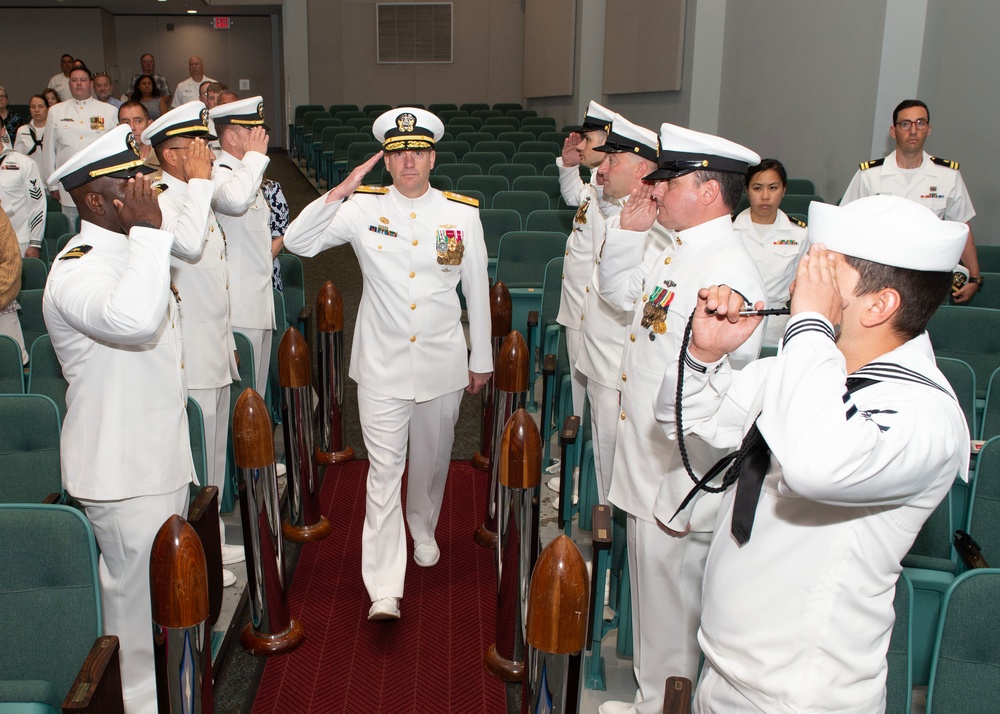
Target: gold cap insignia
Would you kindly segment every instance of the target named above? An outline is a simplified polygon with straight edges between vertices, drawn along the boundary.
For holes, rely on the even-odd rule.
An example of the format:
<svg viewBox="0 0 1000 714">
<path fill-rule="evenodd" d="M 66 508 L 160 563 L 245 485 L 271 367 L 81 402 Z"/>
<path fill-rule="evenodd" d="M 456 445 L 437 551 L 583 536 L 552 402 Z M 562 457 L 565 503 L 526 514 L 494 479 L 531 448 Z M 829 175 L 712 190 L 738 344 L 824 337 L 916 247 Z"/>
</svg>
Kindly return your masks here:
<svg viewBox="0 0 1000 714">
<path fill-rule="evenodd" d="M 200 113 L 200 120 L 203 126 L 207 128 L 209 124 L 209 112 L 207 108 L 203 108 Z"/>
<path fill-rule="evenodd" d="M 132 150 L 137 157 L 141 155 L 139 150 L 133 133 L 129 132 L 126 137 L 126 143 L 128 147 Z"/>
<path fill-rule="evenodd" d="M 257 106 L 257 112 L 260 118 L 263 119 L 264 117 L 264 107 L 263 102 L 259 102 Z"/>
<path fill-rule="evenodd" d="M 396 124 L 399 131 L 404 132 L 413 132 L 416 126 L 416 117 L 411 113 L 405 113 L 398 116 L 396 120 Z"/>
</svg>

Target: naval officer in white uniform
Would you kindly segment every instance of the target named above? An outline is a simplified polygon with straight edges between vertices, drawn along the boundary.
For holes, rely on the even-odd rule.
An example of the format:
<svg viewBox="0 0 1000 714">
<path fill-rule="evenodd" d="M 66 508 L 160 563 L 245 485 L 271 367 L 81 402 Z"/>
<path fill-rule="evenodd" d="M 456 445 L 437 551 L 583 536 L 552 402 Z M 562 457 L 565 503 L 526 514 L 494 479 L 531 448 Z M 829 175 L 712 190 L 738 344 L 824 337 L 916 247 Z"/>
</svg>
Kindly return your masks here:
<svg viewBox="0 0 1000 714">
<path fill-rule="evenodd" d="M 345 181 L 304 209 L 285 234 L 285 247 L 293 253 L 310 256 L 337 245 L 351 243 L 365 279 L 351 353 L 350 376 L 357 382 L 360 419 L 370 462 L 362 546 L 362 576 L 372 603 L 369 620 L 398 619 L 406 566 L 406 545 L 400 484 L 409 443 L 409 461 L 406 518 L 414 544 L 414 561 L 423 568 L 435 565 L 441 555 L 435 537 L 463 388 L 474 394 L 485 385 L 492 371 L 486 249 L 476 200 L 429 187 L 429 175 L 434 163 L 434 144 L 443 135 L 443 124 L 432 113 L 416 108 L 396 108 L 379 116 L 372 131 L 383 146 L 385 163 L 393 179 L 392 187 L 361 186 L 362 179 L 383 154 L 377 155 L 351 173 Z M 456 288 L 460 281 L 467 303 L 470 347 L 466 342 Z"/>
<path fill-rule="evenodd" d="M 753 303 L 766 297 L 763 279 L 732 226 L 731 213 L 740 198 L 747 168 L 760 162 L 759 154 L 728 140 L 669 124 L 661 125 L 658 169 L 645 177 L 644 187 L 632 193 L 618 220 L 609 224 L 600 270 L 601 291 L 608 299 L 624 309 L 635 308 L 623 355 L 619 387 L 622 395 L 618 436 L 609 501 L 628 513 L 627 531 L 634 632 L 634 667 L 639 687 L 633 702 L 604 702 L 600 714 L 659 714 L 663 709 L 664 681 L 671 675 L 695 678 L 700 658 L 696 638 L 700 615 L 702 573 L 720 498 L 703 498 L 690 521 L 686 537 L 669 536 L 657 523 L 652 507 L 659 494 L 679 503 L 691 486 L 683 455 L 666 436 L 653 414 L 653 401 L 666 374 L 676 371 L 684 327 L 696 304 L 698 290 L 706 284 L 728 284 Z M 653 259 L 642 262 L 645 238 L 654 221 L 674 232 L 671 245 Z M 698 474 L 718 460 L 720 453 L 704 444 L 691 443 L 686 455 Z M 758 331 L 736 355 L 744 363 L 756 358 L 762 338 Z"/>
<path fill-rule="evenodd" d="M 220 494 L 225 490 L 226 454 L 230 407 L 230 385 L 239 375 L 235 357 L 236 347 L 230 322 L 229 283 L 226 238 L 211 208 L 214 189 L 211 179 L 213 155 L 205 142 L 215 139 L 208 128 L 208 110 L 202 102 L 187 103 L 169 112 L 150 124 L 142 134 L 142 142 L 154 148 L 163 178 L 157 185 L 164 229 L 173 233 L 175 241 L 171 254 L 171 276 L 183 300 L 179 306 L 189 396 L 199 405 L 203 416 L 206 463 L 206 485 L 217 486 Z M 226 545 L 224 521 L 219 520 L 224 565 L 239 562 L 245 559 L 243 546 Z M 223 570 L 223 583 L 227 586 L 234 584 L 237 578 L 230 570 Z"/>
<path fill-rule="evenodd" d="M 187 400 L 177 295 L 171 288 L 169 257 L 174 235 L 162 230 L 155 190 L 142 175 L 152 170 L 142 163 L 133 135 L 128 126 L 118 126 L 68 160 L 53 174 L 77 204 L 82 220 L 80 233 L 54 260 L 43 298 L 44 319 L 68 386 L 60 449 L 63 484 L 67 492 L 81 502 L 101 550 L 99 569 L 105 633 L 118 635 L 126 710 L 129 714 L 157 712 L 149 587 L 149 563 L 152 541 L 163 522 L 173 514 L 186 514 L 190 487 L 195 478 L 188 433 Z"/>
<path fill-rule="evenodd" d="M 965 418 L 945 377 L 938 371 L 925 325 L 949 292 L 953 267 L 966 244 L 968 229 L 963 223 L 938 220 L 931 211 L 901 197 L 874 196 L 840 207 L 812 202 L 809 214 L 810 250 L 798 266 L 788 325 L 780 354 L 733 373 L 726 356 L 740 344 L 758 319 L 730 317 L 744 303 L 724 286 L 702 289 L 687 355 L 690 367 L 684 375 L 683 422 L 689 444 L 703 438 L 729 450 L 739 446 L 743 465 L 725 492 L 704 576 L 704 604 L 699 639 L 706 658 L 693 711 L 759 714 L 763 712 L 885 712 L 886 654 L 895 618 L 893 598 L 903 559 L 926 520 L 946 496 L 957 475 L 967 476 L 969 434 Z M 668 433 L 674 434 L 675 375 L 666 376 L 656 411 Z M 657 516 L 667 524 L 672 514 L 657 508 Z"/>
</svg>

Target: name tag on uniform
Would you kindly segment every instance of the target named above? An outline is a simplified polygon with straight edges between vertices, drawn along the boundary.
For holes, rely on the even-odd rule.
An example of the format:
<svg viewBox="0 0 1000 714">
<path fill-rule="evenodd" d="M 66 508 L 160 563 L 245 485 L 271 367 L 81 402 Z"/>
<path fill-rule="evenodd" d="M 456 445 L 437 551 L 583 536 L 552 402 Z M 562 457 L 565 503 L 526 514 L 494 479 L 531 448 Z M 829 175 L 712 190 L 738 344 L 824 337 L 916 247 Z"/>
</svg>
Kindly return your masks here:
<svg viewBox="0 0 1000 714">
<path fill-rule="evenodd" d="M 12 163 L 5 163 L 0 166 L 0 170 L 20 170 L 20 166 L 16 164 Z"/>
</svg>

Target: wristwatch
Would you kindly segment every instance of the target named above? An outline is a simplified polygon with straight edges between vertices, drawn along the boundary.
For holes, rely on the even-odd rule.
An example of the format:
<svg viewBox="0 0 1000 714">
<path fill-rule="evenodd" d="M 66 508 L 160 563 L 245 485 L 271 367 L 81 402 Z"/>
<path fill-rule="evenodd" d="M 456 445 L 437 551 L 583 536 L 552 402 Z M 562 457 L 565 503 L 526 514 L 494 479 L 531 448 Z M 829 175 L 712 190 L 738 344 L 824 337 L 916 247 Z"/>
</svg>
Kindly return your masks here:
<svg viewBox="0 0 1000 714">
<path fill-rule="evenodd" d="M 983 276 L 975 277 L 970 276 L 967 282 L 976 284 L 982 287 L 984 283 Z"/>
</svg>

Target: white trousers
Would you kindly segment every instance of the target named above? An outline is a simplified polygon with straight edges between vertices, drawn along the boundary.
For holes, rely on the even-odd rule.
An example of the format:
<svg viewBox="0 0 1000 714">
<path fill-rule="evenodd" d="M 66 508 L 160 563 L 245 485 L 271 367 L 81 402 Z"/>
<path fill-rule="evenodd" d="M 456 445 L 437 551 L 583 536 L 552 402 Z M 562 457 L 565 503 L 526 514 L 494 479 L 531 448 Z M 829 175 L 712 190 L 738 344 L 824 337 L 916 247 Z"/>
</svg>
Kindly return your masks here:
<svg viewBox="0 0 1000 714">
<path fill-rule="evenodd" d="M 627 528 L 633 626 L 633 661 L 636 679 L 639 685 L 634 704 L 636 714 L 662 714 L 665 682 L 669 676 L 681 676 L 696 680 L 701 650 L 696 639 L 700 621 L 703 575 L 712 533 L 694 532 L 682 538 L 675 538 L 664 532 L 657 524 L 637 518 L 629 513 Z"/>
<path fill-rule="evenodd" d="M 444 491 L 462 394 L 460 390 L 423 402 L 393 398 L 378 394 L 358 385 L 359 416 L 370 463 L 367 481 L 366 512 L 362 538 L 362 576 L 371 601 L 386 597 L 402 597 L 407 553 L 401 496 L 402 477 L 409 443 L 409 461 L 406 521 L 415 544 L 433 542 Z"/>
<path fill-rule="evenodd" d="M 693 714 L 766 714 L 762 710 L 750 701 L 734 687 L 706 660 L 696 689 L 692 709 Z"/>
<path fill-rule="evenodd" d="M 263 399 L 265 397 L 271 353 L 271 347 L 273 331 L 269 330 L 233 326 L 233 330 L 245 334 L 252 346 L 256 375 L 253 387 Z"/>
<path fill-rule="evenodd" d="M 22 331 L 19 319 L 18 313 L 15 311 L 6 314 L 0 315 L 0 335 L 5 335 L 10 337 L 19 345 L 22 355 L 22 364 L 27 364 L 29 357 L 26 347 L 31 347 L 25 345 Z"/>
<path fill-rule="evenodd" d="M 591 415 L 592 438 L 599 503 L 608 505 L 608 494 L 610 489 L 617 438 L 618 423 L 620 419 L 620 394 L 617 389 L 605 387 L 592 379 L 587 379 L 586 386 Z"/>
<path fill-rule="evenodd" d="M 581 329 L 572 329 L 568 327 L 564 329 L 567 342 L 567 347 L 572 385 L 573 414 L 582 418 L 588 378 L 577 369 L 576 362 L 581 348 L 582 334 Z"/>
<path fill-rule="evenodd" d="M 80 499 L 86 516 L 92 525 L 100 551 L 99 574 L 105 634 L 118 636 L 120 641 L 120 661 L 126 713 L 131 714 L 157 714 L 149 582 L 151 546 L 158 530 L 172 514 L 186 516 L 189 500 L 189 484 L 171 493 L 111 501 L 95 501 Z"/>
<path fill-rule="evenodd" d="M 220 503 L 224 493 L 226 478 L 226 456 L 229 422 L 229 413 L 231 398 L 231 391 L 229 385 L 215 389 L 188 389 L 189 396 L 197 402 L 202 412 L 204 425 L 206 468 L 206 485 L 218 486 Z M 224 521 L 219 517 L 221 544 L 226 545 Z"/>
</svg>

